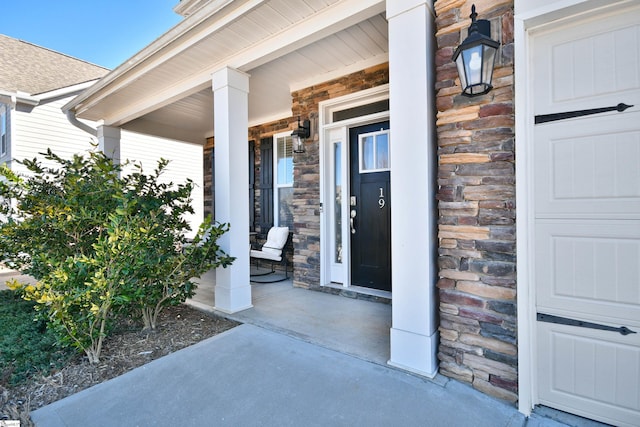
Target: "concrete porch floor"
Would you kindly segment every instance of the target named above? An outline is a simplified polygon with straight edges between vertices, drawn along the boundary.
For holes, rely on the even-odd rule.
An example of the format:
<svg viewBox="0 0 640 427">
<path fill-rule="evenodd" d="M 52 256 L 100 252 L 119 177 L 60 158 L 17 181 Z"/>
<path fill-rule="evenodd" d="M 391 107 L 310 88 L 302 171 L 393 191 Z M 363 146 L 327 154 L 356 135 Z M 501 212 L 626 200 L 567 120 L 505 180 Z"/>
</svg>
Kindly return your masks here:
<svg viewBox="0 0 640 427">
<path fill-rule="evenodd" d="M 198 289 L 195 296 L 186 302 L 193 307 L 244 323 L 252 324 L 356 357 L 377 364 L 386 365 L 390 355 L 391 305 L 372 301 L 345 297 L 293 287 L 292 279 L 275 283 L 252 283 L 252 300 L 253 308 L 229 315 L 215 310 L 215 271 L 210 271 L 198 280 Z M 268 280 L 267 276 L 255 280 Z"/>
</svg>

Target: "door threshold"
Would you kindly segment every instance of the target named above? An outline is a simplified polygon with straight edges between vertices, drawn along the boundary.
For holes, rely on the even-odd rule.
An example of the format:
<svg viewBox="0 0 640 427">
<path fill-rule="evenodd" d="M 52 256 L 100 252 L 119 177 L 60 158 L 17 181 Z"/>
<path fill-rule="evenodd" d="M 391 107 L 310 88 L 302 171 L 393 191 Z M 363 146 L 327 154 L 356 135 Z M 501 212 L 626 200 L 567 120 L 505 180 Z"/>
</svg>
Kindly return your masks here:
<svg viewBox="0 0 640 427">
<path fill-rule="evenodd" d="M 346 287 L 340 284 L 333 283 L 332 283 L 318 287 L 321 291 L 350 298 L 368 300 L 387 304 L 391 304 L 392 300 L 392 292 L 356 286 L 352 286 Z"/>
</svg>

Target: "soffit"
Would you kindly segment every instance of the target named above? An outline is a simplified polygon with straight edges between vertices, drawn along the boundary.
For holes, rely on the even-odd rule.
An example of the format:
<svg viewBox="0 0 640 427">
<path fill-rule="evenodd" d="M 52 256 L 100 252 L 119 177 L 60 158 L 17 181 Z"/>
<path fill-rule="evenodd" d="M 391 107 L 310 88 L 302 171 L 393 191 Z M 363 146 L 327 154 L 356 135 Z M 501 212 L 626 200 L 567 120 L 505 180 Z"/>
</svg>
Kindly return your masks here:
<svg viewBox="0 0 640 427">
<path fill-rule="evenodd" d="M 270 0 L 240 2 L 244 8 L 242 14 L 231 20 L 234 10 L 227 9 L 217 13 L 225 17 L 204 20 L 183 33 L 172 42 L 145 58 L 129 70 L 111 78 L 111 83 L 73 105 L 79 117 L 95 120 L 104 120 L 106 124 L 126 127 L 137 119 L 149 123 L 169 124 L 189 130 L 192 135 L 200 135 L 204 138 L 212 135 L 213 96 L 211 92 L 211 73 L 226 65 L 237 68 L 250 74 L 249 121 L 254 123 L 278 115 L 285 117 L 291 114 L 291 90 L 297 86 L 333 78 L 346 71 L 355 71 L 387 60 L 387 25 L 384 15 L 384 1 L 326 0 L 307 0 L 301 1 Z M 224 19 L 229 21 L 223 25 L 219 23 Z M 343 16 L 348 12 L 354 16 Z"/>
</svg>

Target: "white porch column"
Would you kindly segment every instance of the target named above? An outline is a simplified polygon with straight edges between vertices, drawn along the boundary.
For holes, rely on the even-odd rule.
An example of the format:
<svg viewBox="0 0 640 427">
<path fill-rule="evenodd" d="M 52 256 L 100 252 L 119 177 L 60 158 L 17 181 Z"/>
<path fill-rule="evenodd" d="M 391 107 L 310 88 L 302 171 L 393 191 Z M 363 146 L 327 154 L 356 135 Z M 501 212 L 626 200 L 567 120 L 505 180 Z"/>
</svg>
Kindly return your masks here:
<svg viewBox="0 0 640 427">
<path fill-rule="evenodd" d="M 423 0 L 387 0 L 386 8 L 389 32 L 390 100 L 391 145 L 392 241 L 392 279 L 393 293 L 390 365 L 431 377 L 437 373 L 438 324 L 436 318 L 436 219 L 436 154 L 434 92 L 434 37 L 433 26 L 434 16 L 431 3 Z"/>
<path fill-rule="evenodd" d="M 247 193 L 249 179 L 248 174 L 248 107 L 249 75 L 227 67 L 213 73 L 214 109 L 215 172 L 215 219 L 220 222 L 230 224 L 230 230 L 219 239 L 220 247 L 228 254 L 236 258 L 232 265 L 226 268 L 216 269 L 215 308 L 223 312 L 232 313 L 252 307 L 249 267 L 249 201 Z"/>
<path fill-rule="evenodd" d="M 111 127 L 102 125 L 97 128 L 98 145 L 98 149 L 104 153 L 108 157 L 112 159 L 114 164 L 120 164 L 121 158 L 121 152 L 120 148 L 121 140 L 121 129 L 118 127 Z"/>
</svg>

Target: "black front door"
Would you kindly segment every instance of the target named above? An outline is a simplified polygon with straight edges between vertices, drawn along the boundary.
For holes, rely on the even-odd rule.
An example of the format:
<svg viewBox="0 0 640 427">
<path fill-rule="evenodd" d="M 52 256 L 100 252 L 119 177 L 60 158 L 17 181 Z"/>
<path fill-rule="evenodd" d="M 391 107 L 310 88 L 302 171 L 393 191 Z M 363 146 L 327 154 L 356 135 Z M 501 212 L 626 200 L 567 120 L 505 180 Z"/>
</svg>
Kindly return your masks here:
<svg viewBox="0 0 640 427">
<path fill-rule="evenodd" d="M 389 140 L 389 121 L 350 129 L 350 177 L 351 187 L 350 199 L 351 243 L 351 285 L 391 291 L 391 234 Z"/>
</svg>

